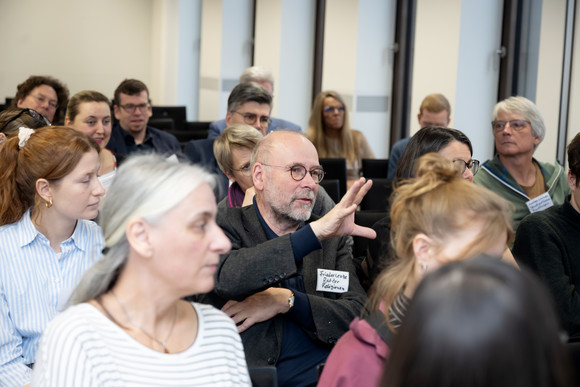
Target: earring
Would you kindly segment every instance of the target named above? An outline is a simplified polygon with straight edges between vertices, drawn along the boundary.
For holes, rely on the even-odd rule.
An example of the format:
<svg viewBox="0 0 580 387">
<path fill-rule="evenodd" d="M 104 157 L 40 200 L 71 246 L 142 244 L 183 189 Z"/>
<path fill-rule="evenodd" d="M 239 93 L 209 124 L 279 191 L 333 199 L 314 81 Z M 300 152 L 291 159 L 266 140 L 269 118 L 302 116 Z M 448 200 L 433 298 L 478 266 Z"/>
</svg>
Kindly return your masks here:
<svg viewBox="0 0 580 387">
<path fill-rule="evenodd" d="M 424 263 L 423 264 L 422 262 L 421 267 L 423 273 L 426 272 L 426 271 L 428 267 L 428 265 Z"/>
<path fill-rule="evenodd" d="M 46 208 L 51 208 L 53 204 L 52 199 L 48 199 L 50 200 L 46 202 L 45 203 Z"/>
</svg>

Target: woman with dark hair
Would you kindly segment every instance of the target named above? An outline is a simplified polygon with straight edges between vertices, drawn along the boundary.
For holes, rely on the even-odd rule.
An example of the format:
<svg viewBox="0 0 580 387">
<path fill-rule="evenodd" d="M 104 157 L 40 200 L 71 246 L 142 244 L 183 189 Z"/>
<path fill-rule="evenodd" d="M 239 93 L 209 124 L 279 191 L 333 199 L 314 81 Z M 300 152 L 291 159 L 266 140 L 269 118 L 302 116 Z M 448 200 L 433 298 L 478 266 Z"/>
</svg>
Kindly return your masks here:
<svg viewBox="0 0 580 387">
<path fill-rule="evenodd" d="M 183 300 L 188 295 L 206 293 L 212 290 L 220 255 L 230 251 L 231 243 L 215 221 L 217 208 L 212 186 L 214 178 L 199 166 L 167 161 L 159 154 L 132 155 L 119 169 L 102 207 L 100 218 L 107 249 L 104 258 L 88 271 L 71 297 L 71 307 L 52 320 L 42 337 L 33 376 L 32 385 L 63 386 L 249 386 L 250 382 L 242 343 L 235 324 L 227 315 L 213 307 Z"/>
<path fill-rule="evenodd" d="M 0 145 L 8 139 L 18 135 L 19 129 L 22 127 L 32 129 L 37 129 L 51 124 L 50 121 L 39 113 L 32 109 L 24 108 L 8 108 L 0 113 Z"/>
<path fill-rule="evenodd" d="M 349 185 L 360 177 L 363 158 L 376 158 L 362 132 L 350 128 L 349 118 L 345 103 L 341 95 L 334 91 L 323 91 L 315 98 L 309 120 L 309 128 L 305 134 L 316 148 L 320 158 L 345 158 L 347 166 L 347 177 Z"/>
<path fill-rule="evenodd" d="M 387 270 L 383 271 L 373 284 L 367 306 L 368 315 L 361 319 L 357 318 L 351 323 L 349 331 L 339 339 L 328 358 L 318 386 L 375 385 L 380 381 L 383 362 L 390 352 L 392 337 L 403 323 L 407 306 L 423 276 L 448 262 L 466 259 L 485 253 L 496 256 L 502 254 L 505 244 L 513 235 L 510 210 L 507 202 L 491 191 L 467 182 L 460 176 L 452 163 L 436 153 L 430 153 L 421 157 L 417 163 L 417 177 L 401 182 L 395 189 L 390 213 L 392 222 L 391 239 L 394 243 L 396 258 Z"/>
<path fill-rule="evenodd" d="M 409 306 L 404 322 L 394 340 L 391 355 L 386 364 L 381 386 L 386 387 L 426 386 L 438 387 L 563 387 L 572 385 L 570 364 L 559 336 L 559 326 L 552 300 L 543 284 L 527 270 L 520 272 L 511 266 L 485 256 L 465 262 L 453 262 L 428 275 L 420 284 Z"/>
<path fill-rule="evenodd" d="M 47 118 L 50 122 L 59 123 L 63 122 L 65 110 L 68 102 L 69 92 L 68 88 L 61 81 L 49 76 L 30 76 L 28 79 L 17 86 L 17 92 L 12 102 L 12 107 L 27 108 L 33 109 Z"/>
<path fill-rule="evenodd" d="M 472 159 L 473 150 L 472 145 L 468 137 L 462 132 L 456 129 L 433 126 L 429 126 L 421 129 L 412 137 L 400 159 L 397 167 L 396 176 L 396 180 L 400 180 L 410 178 L 415 176 L 415 162 L 422 155 L 433 152 L 440 154 L 454 163 L 462 173 L 463 178 L 471 182 L 479 167 L 479 161 Z"/>
<path fill-rule="evenodd" d="M 41 335 L 50 319 L 63 309 L 69 296 L 85 271 L 101 258 L 101 253 L 104 243 L 100 227 L 90 220 L 97 216 L 101 198 L 105 192 L 97 177 L 100 150 L 96 142 L 84 134 L 66 127 L 47 127 L 36 130 L 21 128 L 18 135 L 6 141 L 0 149 L 0 253 L 0 386 L 21 386 L 29 382 L 32 371 L 30 365 L 35 363 L 37 346 Z"/>
<path fill-rule="evenodd" d="M 416 176 L 416 162 L 424 154 L 435 152 L 452 161 L 465 180 L 472 182 L 479 168 L 479 161 L 472 159 L 473 148 L 469 138 L 462 132 L 456 129 L 434 126 L 428 126 L 418 131 L 410 140 L 397 165 L 396 178 L 394 182 L 395 186 L 405 180 Z M 393 255 L 390 239 L 390 231 L 391 223 L 388 215 L 373 225 L 373 229 L 377 232 L 377 238 L 368 241 L 368 251 L 367 256 L 370 281 L 374 281 L 380 272 L 387 267 Z"/>
</svg>

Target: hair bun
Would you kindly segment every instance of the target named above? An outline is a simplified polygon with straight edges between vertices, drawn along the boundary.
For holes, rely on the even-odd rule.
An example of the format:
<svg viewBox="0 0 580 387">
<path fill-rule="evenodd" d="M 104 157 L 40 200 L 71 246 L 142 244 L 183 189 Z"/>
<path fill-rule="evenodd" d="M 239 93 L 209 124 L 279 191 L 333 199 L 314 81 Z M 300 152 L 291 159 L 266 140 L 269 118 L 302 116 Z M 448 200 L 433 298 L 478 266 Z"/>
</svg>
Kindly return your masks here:
<svg viewBox="0 0 580 387">
<path fill-rule="evenodd" d="M 416 163 L 416 176 L 421 179 L 435 180 L 439 180 L 444 182 L 448 182 L 453 180 L 462 178 L 457 168 L 453 163 L 437 153 L 427 153 L 419 158 Z"/>
</svg>

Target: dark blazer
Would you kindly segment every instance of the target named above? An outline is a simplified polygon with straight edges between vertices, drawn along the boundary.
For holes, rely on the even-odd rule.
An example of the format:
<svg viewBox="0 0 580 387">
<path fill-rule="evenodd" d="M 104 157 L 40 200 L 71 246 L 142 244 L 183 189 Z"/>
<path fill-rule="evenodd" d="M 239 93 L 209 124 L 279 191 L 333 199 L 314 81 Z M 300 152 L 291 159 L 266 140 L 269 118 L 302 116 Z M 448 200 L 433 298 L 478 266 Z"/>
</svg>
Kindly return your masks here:
<svg viewBox="0 0 580 387">
<path fill-rule="evenodd" d="M 176 154 L 181 153 L 181 147 L 176 137 L 168 133 L 150 126 L 146 126 L 147 134 L 151 136 L 154 148 L 156 152 L 167 155 Z M 106 147 L 114 153 L 125 156 L 129 155 L 125 141 L 125 136 L 131 136 L 130 134 L 121 128 L 119 123 L 112 128 L 111 137 Z"/>
<path fill-rule="evenodd" d="M 216 288 L 205 300 L 220 308 L 229 299 L 242 300 L 251 295 L 273 286 L 278 286 L 282 280 L 299 275 L 303 277 L 305 291 L 310 304 L 315 328 L 312 332 L 303 327 L 312 339 L 331 346 L 349 329 L 349 324 L 360 312 L 366 299 L 366 295 L 357 278 L 352 256 L 352 237 L 340 237 L 328 238 L 321 242 L 323 248 L 311 252 L 303 258 L 302 263 L 295 261 L 289 234 L 268 241 L 253 205 L 240 208 L 227 208 L 218 210 L 217 222 L 232 242 L 232 250 L 221 258 L 216 276 Z M 283 324 L 284 315 L 279 314 L 274 318 L 254 325 L 241 334 L 249 366 L 275 365 L 278 360 L 282 344 Z M 316 292 L 317 268 L 345 271 L 349 273 L 349 290 L 344 293 Z M 318 218 L 314 215 L 308 222 L 314 221 Z"/>
</svg>

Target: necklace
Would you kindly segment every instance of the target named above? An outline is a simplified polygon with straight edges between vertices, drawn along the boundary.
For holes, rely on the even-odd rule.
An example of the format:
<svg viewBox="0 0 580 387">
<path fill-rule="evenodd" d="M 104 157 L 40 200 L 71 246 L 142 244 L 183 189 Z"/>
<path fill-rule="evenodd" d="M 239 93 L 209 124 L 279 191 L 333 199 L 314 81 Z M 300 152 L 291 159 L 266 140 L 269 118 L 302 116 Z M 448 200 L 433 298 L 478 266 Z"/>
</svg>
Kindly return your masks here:
<svg viewBox="0 0 580 387">
<path fill-rule="evenodd" d="M 124 304 L 118 296 L 117 296 L 113 290 L 111 290 L 111 293 L 115 298 L 121 307 L 128 321 L 132 326 L 136 328 L 148 337 L 153 341 L 161 345 L 164 353 L 169 353 L 166 346 L 167 341 L 170 337 L 172 333 L 176 323 L 177 313 L 177 305 L 175 305 L 173 321 L 168 334 L 165 340 L 161 341 L 143 329 L 138 325 L 133 322 Z"/>
</svg>

